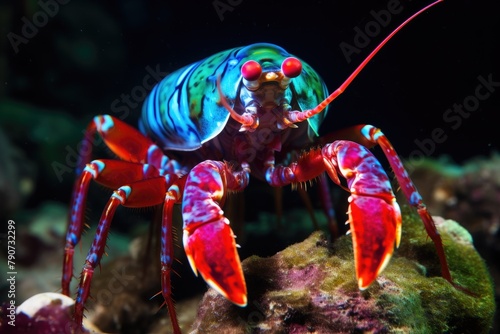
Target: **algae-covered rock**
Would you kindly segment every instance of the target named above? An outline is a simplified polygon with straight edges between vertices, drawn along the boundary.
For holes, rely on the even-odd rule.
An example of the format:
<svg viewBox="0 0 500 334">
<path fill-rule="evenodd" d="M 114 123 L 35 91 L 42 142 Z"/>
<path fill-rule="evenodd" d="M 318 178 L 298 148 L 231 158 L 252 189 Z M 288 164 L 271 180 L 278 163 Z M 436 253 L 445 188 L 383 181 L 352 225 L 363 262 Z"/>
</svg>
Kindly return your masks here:
<svg viewBox="0 0 500 334">
<path fill-rule="evenodd" d="M 470 291 L 473 295 L 458 290 L 440 276 L 440 266 L 432 241 L 427 235 L 419 218 L 413 214 L 407 214 L 403 224 L 403 232 L 401 244 L 387 267 L 372 285 L 365 291 L 359 291 L 355 276 L 351 236 L 345 236 L 330 244 L 322 232 L 315 232 L 306 240 L 291 246 L 271 257 L 265 258 L 253 256 L 242 262 L 248 289 L 248 306 L 244 308 L 235 306 L 211 289 L 205 295 L 198 311 L 198 317 L 192 328 L 194 333 L 449 333 L 487 333 L 491 327 L 495 306 L 491 278 L 483 261 L 472 245 L 470 236 L 457 222 L 435 218 L 441 234 L 452 275 L 456 283 Z"/>
<path fill-rule="evenodd" d="M 486 263 L 494 283 L 496 300 L 500 300 L 500 261 L 498 261 L 500 254 L 500 167 L 500 154 L 494 152 L 488 157 L 478 156 L 459 165 L 444 157 L 437 159 L 427 158 L 408 166 L 412 180 L 425 200 L 430 211 L 439 216 L 460 221 L 461 225 L 467 229 L 473 237 L 475 247 Z M 500 311 L 495 316 L 493 333 L 500 333 Z"/>
</svg>

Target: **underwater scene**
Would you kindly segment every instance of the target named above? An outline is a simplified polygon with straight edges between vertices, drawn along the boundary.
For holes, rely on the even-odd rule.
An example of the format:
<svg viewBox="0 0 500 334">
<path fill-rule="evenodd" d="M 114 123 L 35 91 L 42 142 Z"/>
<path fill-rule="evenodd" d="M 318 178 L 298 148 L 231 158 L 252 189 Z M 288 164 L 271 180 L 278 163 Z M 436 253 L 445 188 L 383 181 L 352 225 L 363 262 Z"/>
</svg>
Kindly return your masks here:
<svg viewBox="0 0 500 334">
<path fill-rule="evenodd" d="M 493 1 L 439 1 L 389 0 L 365 2 L 212 0 L 192 2 L 170 1 L 24 0 L 0 4 L 0 333 L 500 333 L 500 156 L 500 136 L 495 116 L 500 110 L 500 29 Z"/>
</svg>

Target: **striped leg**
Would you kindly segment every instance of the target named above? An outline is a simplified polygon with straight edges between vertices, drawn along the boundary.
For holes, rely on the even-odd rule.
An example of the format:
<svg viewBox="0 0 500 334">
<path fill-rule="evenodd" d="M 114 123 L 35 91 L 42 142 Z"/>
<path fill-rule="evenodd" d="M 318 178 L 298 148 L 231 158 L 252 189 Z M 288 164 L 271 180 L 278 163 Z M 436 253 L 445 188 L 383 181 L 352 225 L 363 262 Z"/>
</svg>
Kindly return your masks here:
<svg viewBox="0 0 500 334">
<path fill-rule="evenodd" d="M 83 317 L 84 305 L 89 295 L 92 276 L 95 268 L 99 263 L 104 252 L 108 233 L 112 219 L 117 208 L 121 205 L 127 207 L 147 207 L 161 204 L 164 202 L 168 187 L 166 179 L 162 176 L 151 178 L 134 182 L 124 186 L 119 187 L 111 196 L 102 214 L 97 228 L 95 237 L 86 259 L 81 275 L 80 282 L 77 294 L 75 309 L 75 322 L 81 324 Z"/>
<path fill-rule="evenodd" d="M 370 125 L 365 125 L 360 128 L 360 132 L 366 140 L 367 140 L 373 145 L 379 145 L 387 158 L 389 163 L 393 170 L 400 186 L 401 190 L 404 194 L 410 205 L 416 208 L 425 226 L 427 233 L 433 241 L 440 261 L 442 278 L 443 277 L 453 285 L 458 287 L 452 280 L 451 274 L 448 266 L 443 246 L 442 240 L 436 228 L 435 224 L 424 203 L 422 198 L 410 178 L 394 148 L 390 142 L 381 130 Z"/>
<path fill-rule="evenodd" d="M 70 221 L 66 236 L 65 250 L 63 266 L 62 285 L 62 293 L 69 296 L 70 283 L 73 276 L 73 260 L 74 248 L 79 241 L 82 233 L 84 221 L 83 217 L 85 209 L 88 188 L 92 179 L 105 186 L 112 189 L 117 189 L 120 185 L 134 182 L 140 180 L 160 176 L 160 172 L 153 166 L 115 160 L 94 160 L 84 168 L 75 186 L 72 205 L 70 211 Z"/>
<path fill-rule="evenodd" d="M 73 189 L 66 242 L 65 253 L 63 265 L 62 293 L 69 296 L 69 288 L 73 270 L 72 259 L 75 245 L 79 242 L 81 236 L 83 223 L 83 214 L 85 206 L 87 193 L 91 178 L 111 189 L 116 189 L 121 185 L 160 175 L 164 175 L 171 178 L 170 183 L 185 173 L 176 161 L 167 157 L 153 142 L 131 126 L 109 115 L 95 116 L 87 128 L 81 146 L 80 157 L 76 171 L 78 178 Z M 97 160 L 90 163 L 92 155 L 92 146 L 96 131 L 107 146 L 120 158 L 136 164 L 124 164 L 117 161 L 107 160 Z"/>
<path fill-rule="evenodd" d="M 88 188 L 92 179 L 110 189 L 117 189 L 108 202 L 100 220 L 96 236 L 88 255 L 82 272 L 75 310 L 75 323 L 81 323 L 84 305 L 89 293 L 91 280 L 95 266 L 98 265 L 104 249 L 109 227 L 115 211 L 119 205 L 131 207 L 143 207 L 169 202 L 165 197 L 166 190 L 180 179 L 186 172 L 175 160 L 169 158 L 149 139 L 134 128 L 119 120 L 109 115 L 102 115 L 94 118 L 87 128 L 82 142 L 79 162 L 77 168 L 78 179 L 73 191 L 63 266 L 62 289 L 64 295 L 69 295 L 70 283 L 73 276 L 73 260 L 74 248 L 80 239 L 83 225 L 83 214 L 86 202 Z M 163 293 L 172 321 L 175 333 L 180 333 L 173 304 L 170 297 L 170 273 L 173 256 L 171 233 L 162 233 L 162 279 Z M 110 160 L 97 160 L 90 162 L 92 155 L 92 145 L 96 132 L 116 155 L 124 161 Z M 165 215 L 163 219 L 163 230 L 169 231 L 171 227 L 171 216 Z M 124 184 L 129 186 L 119 187 Z M 164 214 L 168 213 L 167 209 Z"/>
<path fill-rule="evenodd" d="M 171 280 L 172 265 L 174 257 L 172 224 L 173 210 L 174 204 L 178 204 L 182 197 L 184 178 L 179 183 L 171 186 L 166 194 L 163 209 L 163 216 L 161 232 L 161 253 L 160 257 L 161 267 L 161 274 L 162 294 L 164 298 L 164 303 L 167 307 L 175 334 L 180 334 L 180 330 L 172 297 Z"/>
</svg>

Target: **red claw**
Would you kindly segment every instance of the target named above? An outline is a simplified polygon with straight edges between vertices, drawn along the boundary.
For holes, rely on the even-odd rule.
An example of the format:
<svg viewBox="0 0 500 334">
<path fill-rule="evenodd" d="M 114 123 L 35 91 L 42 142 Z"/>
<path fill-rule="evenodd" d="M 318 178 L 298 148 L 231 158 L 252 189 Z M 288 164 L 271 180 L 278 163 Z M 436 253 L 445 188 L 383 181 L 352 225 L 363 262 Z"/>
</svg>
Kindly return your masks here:
<svg viewBox="0 0 500 334">
<path fill-rule="evenodd" d="M 229 220 L 225 218 L 220 206 L 224 201 L 226 190 L 239 191 L 248 184 L 248 172 L 244 170 L 239 172 L 232 171 L 227 165 L 221 162 L 207 160 L 199 164 L 192 169 L 186 180 L 182 211 L 184 224 L 183 244 L 192 269 L 196 275 L 199 271 L 205 281 L 213 288 L 233 303 L 239 306 L 247 306 L 247 291 L 234 234 L 229 225 Z"/>
<path fill-rule="evenodd" d="M 233 233 L 225 218 L 223 218 L 218 221 L 204 224 L 191 231 L 187 228 L 184 229 L 184 235 L 183 239 L 185 251 L 195 275 L 200 272 L 205 281 L 214 289 L 236 305 L 241 306 L 246 306 L 247 302 L 247 291 L 239 256 L 236 250 L 236 244 Z"/>
<path fill-rule="evenodd" d="M 377 277 L 384 269 L 389 262 L 394 250 L 399 244 L 401 229 L 401 213 L 398 205 L 395 201 L 391 205 L 381 198 L 360 196 L 352 195 L 349 213 L 349 218 L 353 239 L 353 244 L 356 267 L 356 274 L 358 281 L 359 288 L 362 290 L 366 289 Z"/>
<path fill-rule="evenodd" d="M 328 144 L 321 150 L 327 166 L 327 172 L 334 181 L 338 183 L 338 171 L 346 178 L 351 193 L 349 209 L 349 221 L 352 234 L 356 272 L 359 288 L 362 290 L 367 288 L 385 268 L 391 257 L 395 247 L 399 246 L 402 220 L 399 206 L 396 201 L 389 180 L 380 163 L 367 148 L 353 142 L 345 141 L 337 141 L 332 144 Z"/>
</svg>

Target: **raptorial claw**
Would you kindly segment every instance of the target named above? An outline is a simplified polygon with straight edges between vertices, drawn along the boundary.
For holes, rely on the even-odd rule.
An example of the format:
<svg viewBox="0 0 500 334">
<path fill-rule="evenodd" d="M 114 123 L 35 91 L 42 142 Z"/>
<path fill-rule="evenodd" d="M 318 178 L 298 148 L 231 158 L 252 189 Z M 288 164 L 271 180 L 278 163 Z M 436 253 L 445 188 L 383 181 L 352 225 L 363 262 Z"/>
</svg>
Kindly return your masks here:
<svg viewBox="0 0 500 334">
<path fill-rule="evenodd" d="M 399 206 L 396 201 L 388 178 L 380 163 L 367 148 L 350 141 L 337 141 L 332 144 L 327 144 L 322 150 L 323 160 L 326 166 L 328 174 L 334 182 L 339 183 L 339 172 L 346 178 L 350 192 L 349 221 L 352 235 L 357 279 L 360 290 L 367 288 L 383 270 L 390 260 L 395 246 L 399 246 L 402 220 Z"/>
<path fill-rule="evenodd" d="M 246 306 L 247 302 L 247 291 L 238 253 L 237 254 L 235 237 L 225 218 L 219 221 L 207 223 L 200 226 L 191 232 L 187 229 L 184 229 L 183 241 L 186 254 L 190 264 L 195 274 L 200 273 L 205 281 L 214 289 L 220 293 L 226 298 L 238 306 Z"/>
<path fill-rule="evenodd" d="M 244 169 L 238 172 L 232 171 L 225 163 L 207 160 L 199 164 L 192 169 L 186 180 L 182 212 L 184 223 L 183 245 L 191 266 L 195 274 L 199 272 L 209 285 L 233 303 L 240 306 L 246 306 L 247 300 L 246 286 L 235 240 L 235 236 L 229 225 L 229 220 L 225 218 L 219 205 L 224 201 L 226 189 L 236 191 L 245 187 L 248 183 L 248 170 Z"/>
<path fill-rule="evenodd" d="M 383 199 L 375 197 L 370 197 L 354 195 L 350 197 L 349 215 L 349 219 L 353 241 L 354 254 L 356 266 L 356 275 L 359 287 L 362 290 L 366 289 L 377 277 L 384 269 L 388 263 L 393 253 L 394 248 L 399 246 L 401 231 L 401 214 L 399 206 L 395 201 L 388 203 Z"/>
</svg>

